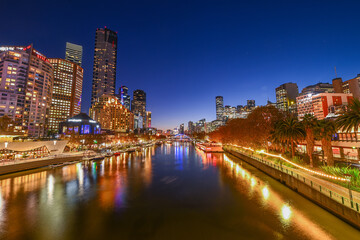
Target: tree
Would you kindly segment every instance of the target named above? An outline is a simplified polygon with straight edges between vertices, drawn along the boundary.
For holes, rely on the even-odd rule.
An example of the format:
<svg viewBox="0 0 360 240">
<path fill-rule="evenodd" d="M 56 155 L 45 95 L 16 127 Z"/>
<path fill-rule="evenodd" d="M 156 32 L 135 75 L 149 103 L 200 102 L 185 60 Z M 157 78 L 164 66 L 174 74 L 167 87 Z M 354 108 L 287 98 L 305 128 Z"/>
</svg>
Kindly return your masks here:
<svg viewBox="0 0 360 240">
<path fill-rule="evenodd" d="M 307 155 L 309 156 L 310 162 L 310 166 L 312 167 L 314 166 L 313 159 L 313 155 L 315 143 L 315 136 L 314 131 L 317 124 L 317 120 L 314 116 L 306 113 L 301 123 L 303 124 L 305 132 L 305 136 Z"/>
<path fill-rule="evenodd" d="M 298 142 L 301 139 L 305 138 L 305 133 L 304 129 L 302 125 L 297 119 L 298 118 L 292 117 L 291 116 L 284 119 L 285 120 L 280 120 L 275 126 L 276 128 L 274 132 L 275 132 L 279 139 L 288 143 L 291 147 L 291 156 L 294 157 L 295 153 L 295 146 Z"/>
<path fill-rule="evenodd" d="M 319 121 L 316 127 L 315 134 L 321 141 L 322 145 L 322 149 L 327 160 L 327 164 L 330 166 L 334 166 L 333 154 L 332 149 L 331 141 L 333 136 L 336 132 L 336 125 L 334 121 L 328 119 L 324 119 Z"/>
<path fill-rule="evenodd" d="M 350 105 L 347 111 L 337 118 L 336 123 L 337 127 L 348 133 L 352 131 L 357 132 L 360 124 L 360 102 L 358 99 L 354 99 Z"/>
</svg>

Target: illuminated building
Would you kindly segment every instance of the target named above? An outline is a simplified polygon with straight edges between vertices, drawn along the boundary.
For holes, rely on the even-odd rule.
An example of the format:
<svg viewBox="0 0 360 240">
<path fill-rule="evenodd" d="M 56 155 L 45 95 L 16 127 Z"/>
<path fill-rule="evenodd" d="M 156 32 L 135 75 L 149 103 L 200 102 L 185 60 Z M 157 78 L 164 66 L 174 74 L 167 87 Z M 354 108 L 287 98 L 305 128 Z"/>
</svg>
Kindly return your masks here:
<svg viewBox="0 0 360 240">
<path fill-rule="evenodd" d="M 146 111 L 146 128 L 151 128 L 151 111 Z"/>
<path fill-rule="evenodd" d="M 126 108 L 130 110 L 131 99 L 129 94 L 128 93 L 128 87 L 124 86 L 121 86 L 120 91 L 120 96 L 121 104 L 123 104 Z"/>
<path fill-rule="evenodd" d="M 83 113 L 82 113 L 70 118 L 65 121 L 60 123 L 59 132 L 60 134 L 65 135 L 89 135 L 100 134 L 101 132 L 101 127 L 99 123 L 90 118 L 87 114 Z"/>
<path fill-rule="evenodd" d="M 184 129 L 184 124 L 182 123 L 179 128 L 179 134 L 184 134 L 185 130 Z"/>
<path fill-rule="evenodd" d="M 218 120 L 222 120 L 224 107 L 223 101 L 223 97 L 221 96 L 216 96 L 216 119 Z"/>
<path fill-rule="evenodd" d="M 129 132 L 133 130 L 134 126 L 134 115 L 129 109 L 125 108 L 115 96 L 109 95 L 104 95 L 99 98 L 96 101 L 93 105 L 90 110 L 90 114 L 92 118 L 100 123 L 103 129 L 112 131 L 117 132 Z"/>
<path fill-rule="evenodd" d="M 81 109 L 81 100 L 83 80 L 83 69 L 78 65 L 70 61 L 56 58 L 48 59 L 53 66 L 54 79 L 52 99 L 50 111 L 49 127 L 49 131 L 53 133 L 58 132 L 59 127 L 59 123 L 64 121 L 69 118 L 80 113 Z"/>
<path fill-rule="evenodd" d="M 105 94 L 108 95 L 114 95 L 115 93 L 116 72 L 117 50 L 117 33 L 106 28 L 102 29 L 96 29 L 95 47 L 94 54 L 93 73 L 92 92 L 91 104 L 94 104 L 97 98 L 98 98 Z"/>
<path fill-rule="evenodd" d="M 27 135 L 31 137 L 41 137 L 47 135 L 48 125 L 48 120 L 51 102 L 53 83 L 53 68 L 48 59 L 30 45 L 26 47 L 0 47 L 0 92 L 1 96 L 0 105 L 0 116 L 8 115 L 14 121 L 15 125 L 14 132 L 19 132 Z"/>
<path fill-rule="evenodd" d="M 189 121 L 188 124 L 188 132 L 189 134 L 193 134 L 195 130 L 195 127 L 193 122 L 191 121 Z"/>
<path fill-rule="evenodd" d="M 333 85 L 328 83 L 316 83 L 318 84 L 308 86 L 302 89 L 300 95 L 306 95 L 310 94 L 314 95 L 320 93 L 333 93 L 334 91 Z"/>
<path fill-rule="evenodd" d="M 302 120 L 306 113 L 315 116 L 319 121 L 327 117 L 335 117 L 339 115 L 342 111 L 346 109 L 346 108 L 353 98 L 352 94 L 336 93 L 321 93 L 313 95 L 311 94 L 305 95 L 300 95 L 296 100 L 297 103 L 298 119 Z"/>
<path fill-rule="evenodd" d="M 143 120 L 147 119 L 146 118 L 146 93 L 142 90 L 141 90 L 138 89 L 133 92 L 133 99 L 131 105 L 131 110 L 135 115 L 140 114 Z"/>
<path fill-rule="evenodd" d="M 298 88 L 297 84 L 289 82 L 281 85 L 277 88 L 276 89 L 276 101 L 277 107 L 279 110 L 292 112 L 296 112 L 296 97 L 299 95 Z"/>
<path fill-rule="evenodd" d="M 337 78 L 333 79 L 333 84 L 335 94 L 336 93 L 340 93 L 353 94 L 353 97 L 359 100 L 360 100 L 360 74 L 358 74 L 356 78 L 351 79 L 344 82 L 343 83 L 342 78 Z"/>
<path fill-rule="evenodd" d="M 81 68 L 82 64 L 82 59 L 83 47 L 80 45 L 75 44 L 67 42 L 66 43 L 65 60 L 67 60 L 76 64 L 80 66 Z"/>
</svg>

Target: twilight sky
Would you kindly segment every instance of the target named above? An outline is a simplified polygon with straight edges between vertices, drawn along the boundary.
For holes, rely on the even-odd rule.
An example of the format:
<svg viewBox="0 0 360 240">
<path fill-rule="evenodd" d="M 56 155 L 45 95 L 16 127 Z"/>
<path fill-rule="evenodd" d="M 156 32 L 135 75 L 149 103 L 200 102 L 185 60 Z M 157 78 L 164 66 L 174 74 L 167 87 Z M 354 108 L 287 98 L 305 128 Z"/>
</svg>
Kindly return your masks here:
<svg viewBox="0 0 360 240">
<path fill-rule="evenodd" d="M 0 0 L 1 17 L 0 24 L 0 45 L 27 45 L 34 42 L 34 47 L 48 57 L 64 57 L 66 40 L 84 46 L 83 66 L 85 71 L 82 110 L 87 113 L 90 105 L 95 28 L 106 26 L 119 33 L 118 51 L 117 88 L 125 84 L 130 90 L 143 89 L 147 94 L 147 110 L 152 111 L 153 126 L 164 129 L 175 127 L 184 122 L 195 121 L 205 117 L 208 121 L 215 120 L 215 96 L 222 95 L 226 105 L 245 105 L 247 99 L 255 99 L 257 105 L 265 104 L 268 98 L 275 101 L 275 87 L 283 83 L 292 81 L 297 83 L 301 92 L 302 87 L 320 82 L 330 82 L 335 75 L 333 66 L 336 66 L 338 75 L 345 80 L 355 77 L 360 71 L 360 20 L 358 16 L 360 1 L 311 0 L 257 1 L 196 0 L 140 1 L 135 0 L 121 1 L 82 1 L 78 0 L 26 1 Z"/>
</svg>

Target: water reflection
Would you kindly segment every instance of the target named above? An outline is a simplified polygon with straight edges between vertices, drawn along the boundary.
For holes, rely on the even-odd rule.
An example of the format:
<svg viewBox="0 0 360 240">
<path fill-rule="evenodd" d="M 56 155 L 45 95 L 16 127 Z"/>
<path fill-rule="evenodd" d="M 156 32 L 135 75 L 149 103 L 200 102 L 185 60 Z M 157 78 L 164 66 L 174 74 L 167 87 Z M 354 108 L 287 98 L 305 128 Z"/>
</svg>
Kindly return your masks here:
<svg viewBox="0 0 360 240">
<path fill-rule="evenodd" d="M 288 197 L 284 192 L 281 184 L 264 180 L 264 175 L 250 170 L 246 164 L 237 163 L 224 154 L 208 154 L 196 149 L 190 143 L 174 143 L 146 149 L 140 152 L 127 153 L 100 161 L 88 161 L 51 169 L 45 169 L 11 175 L 0 179 L 0 239 L 157 239 L 188 239 L 190 234 L 195 239 L 235 239 L 244 238 L 267 239 L 298 239 L 302 238 L 317 239 L 331 239 L 335 236 L 343 236 L 349 239 L 354 238 L 356 231 L 334 217 L 325 220 L 300 209 L 297 197 Z M 321 209 L 310 203 L 306 203 L 313 210 L 327 216 Z M 333 232 L 344 229 L 345 233 L 337 234 Z"/>
<path fill-rule="evenodd" d="M 293 209 L 289 203 L 276 192 L 272 190 L 268 184 L 241 166 L 240 163 L 236 163 L 226 155 L 224 155 L 224 165 L 227 176 L 228 175 L 235 179 L 237 183 L 237 189 L 241 189 L 241 191 L 255 192 L 258 196 L 258 198 L 252 197 L 253 200 L 257 199 L 264 209 L 272 211 L 278 215 L 279 219 L 285 229 L 290 226 L 294 228 L 306 238 L 317 239 L 334 239 L 328 233 L 315 223 L 308 217 L 302 214 L 300 210 Z"/>
</svg>

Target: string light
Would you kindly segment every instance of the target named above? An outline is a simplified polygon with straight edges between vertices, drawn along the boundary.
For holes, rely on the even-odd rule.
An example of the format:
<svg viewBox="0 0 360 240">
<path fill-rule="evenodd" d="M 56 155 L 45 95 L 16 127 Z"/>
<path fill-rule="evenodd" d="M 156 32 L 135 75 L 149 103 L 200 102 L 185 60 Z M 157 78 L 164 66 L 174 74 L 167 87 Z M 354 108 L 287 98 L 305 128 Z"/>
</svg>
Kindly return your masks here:
<svg viewBox="0 0 360 240">
<path fill-rule="evenodd" d="M 326 174 L 316 171 L 312 170 L 297 164 L 287 159 L 280 155 L 271 154 L 266 152 L 264 151 L 266 150 L 259 150 L 255 151 L 254 149 L 240 146 L 236 145 L 233 145 L 233 146 L 242 148 L 248 150 L 269 156 L 279 158 L 283 160 L 296 167 L 309 172 L 313 173 L 313 174 L 328 178 L 335 180 L 344 181 L 350 181 L 350 179 L 344 178 Z"/>
</svg>

